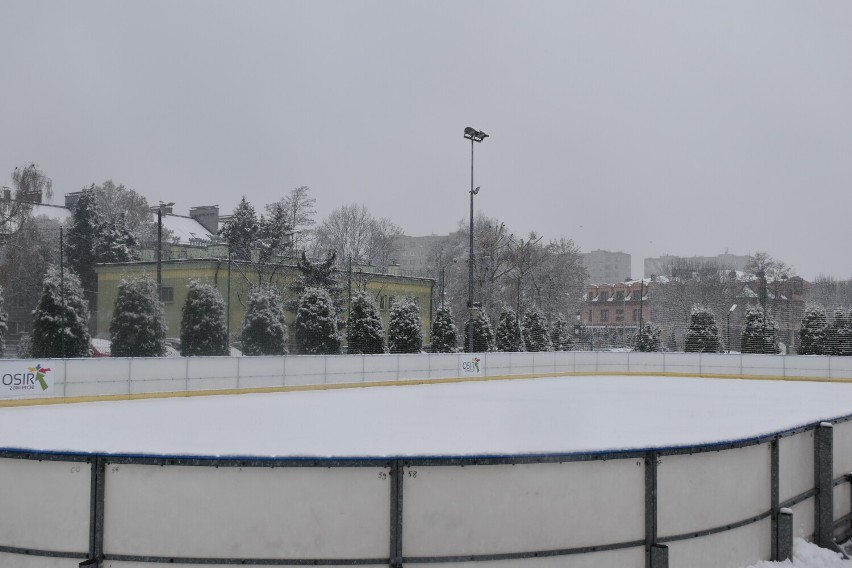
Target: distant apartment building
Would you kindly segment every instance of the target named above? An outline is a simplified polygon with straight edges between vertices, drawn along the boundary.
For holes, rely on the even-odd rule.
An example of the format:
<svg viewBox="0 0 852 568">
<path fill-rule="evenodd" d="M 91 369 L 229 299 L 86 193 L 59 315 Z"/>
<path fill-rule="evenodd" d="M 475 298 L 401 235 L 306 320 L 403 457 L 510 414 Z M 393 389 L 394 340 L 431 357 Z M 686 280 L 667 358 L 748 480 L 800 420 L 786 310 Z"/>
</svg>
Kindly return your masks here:
<svg viewBox="0 0 852 568">
<path fill-rule="evenodd" d="M 417 276 L 430 277 L 429 266 L 435 264 L 434 256 L 443 244 L 449 243 L 452 235 L 430 235 L 421 237 L 401 236 L 397 242 L 399 256 L 397 260 L 399 266 L 400 274 L 404 276 Z"/>
<path fill-rule="evenodd" d="M 728 252 L 714 256 L 695 256 L 687 257 L 672 255 L 665 255 L 658 257 L 644 259 L 644 277 L 649 278 L 653 276 L 657 276 L 666 275 L 672 265 L 685 261 L 697 266 L 700 265 L 715 264 L 721 268 L 734 270 L 743 272 L 750 256 L 747 255 L 735 255 Z"/>
<path fill-rule="evenodd" d="M 621 252 L 613 252 L 601 250 L 596 250 L 586 253 L 581 253 L 583 263 L 588 273 L 589 277 L 588 283 L 593 285 L 608 284 L 623 282 L 631 278 L 631 255 Z"/>
</svg>

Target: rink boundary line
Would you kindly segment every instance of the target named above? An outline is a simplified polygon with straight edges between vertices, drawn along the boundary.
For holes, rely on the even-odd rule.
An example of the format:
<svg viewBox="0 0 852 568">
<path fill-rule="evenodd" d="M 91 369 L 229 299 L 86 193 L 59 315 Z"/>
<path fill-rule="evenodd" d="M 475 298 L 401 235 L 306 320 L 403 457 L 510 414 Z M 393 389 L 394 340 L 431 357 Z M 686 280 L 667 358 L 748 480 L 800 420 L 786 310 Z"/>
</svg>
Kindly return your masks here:
<svg viewBox="0 0 852 568">
<path fill-rule="evenodd" d="M 246 394 L 263 394 L 287 392 L 300 392 L 396 386 L 464 383 L 564 377 L 630 376 L 696 379 L 747 380 L 805 382 L 852 383 L 852 378 L 811 377 L 803 376 L 756 375 L 654 372 L 554 372 L 511 375 L 498 375 L 482 377 L 454 377 L 345 383 L 264 387 L 253 387 L 229 389 L 206 389 L 202 390 L 98 395 L 27 399 L 14 399 L 0 400 L 0 408 L 13 407 L 117 401 L 181 398 Z"/>
</svg>

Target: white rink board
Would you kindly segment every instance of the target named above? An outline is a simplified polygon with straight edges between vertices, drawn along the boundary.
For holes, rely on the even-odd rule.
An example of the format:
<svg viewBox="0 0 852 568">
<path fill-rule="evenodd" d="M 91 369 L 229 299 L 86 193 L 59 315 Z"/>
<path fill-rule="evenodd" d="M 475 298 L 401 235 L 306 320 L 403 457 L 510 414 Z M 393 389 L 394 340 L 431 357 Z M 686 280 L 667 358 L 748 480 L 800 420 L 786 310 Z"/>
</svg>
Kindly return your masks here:
<svg viewBox="0 0 852 568">
<path fill-rule="evenodd" d="M 669 566 L 673 568 L 743 568 L 771 557 L 770 519 L 767 518 L 746 526 L 694 539 L 675 541 L 667 543 L 669 550 Z"/>
<path fill-rule="evenodd" d="M 110 560 L 104 564 L 105 568 L 162 568 L 166 567 L 173 568 L 178 567 L 199 566 L 199 564 L 154 563 L 148 562 L 138 562 Z M 205 563 L 203 568 L 233 568 L 236 564 L 211 564 Z M 388 563 L 383 564 L 366 564 L 368 565 L 359 564 L 358 567 L 369 568 L 388 568 Z M 77 563 L 69 568 L 78 568 Z M 278 565 L 282 567 L 287 565 Z M 6 566 L 1 564 L 0 566 Z"/>
<path fill-rule="evenodd" d="M 778 441 L 779 449 L 779 501 L 783 502 L 815 487 L 814 473 L 814 431 L 809 431 L 782 438 Z"/>
<path fill-rule="evenodd" d="M 833 425 L 833 452 L 834 456 L 833 463 L 833 477 L 836 478 L 847 473 L 852 472 L 852 421 L 838 423 Z"/>
<path fill-rule="evenodd" d="M 0 544 L 26 548 L 42 549 L 84 553 L 88 550 L 91 473 L 88 463 L 0 458 Z"/>
<path fill-rule="evenodd" d="M 168 467 L 107 463 L 106 473 L 105 554 L 231 558 L 382 558 L 388 555 L 390 484 L 389 468 L 371 467 L 322 468 L 318 467 L 240 468 L 236 467 Z"/>
<path fill-rule="evenodd" d="M 645 556 L 643 547 L 628 549 L 549 557 L 505 560 L 499 561 L 486 561 L 451 563 L 430 563 L 426 565 L 438 568 L 645 568 Z M 410 564 L 410 566 L 418 566 L 418 564 Z"/>
<path fill-rule="evenodd" d="M 79 564 L 85 559 L 74 559 L 32 556 L 6 553 L 0 552 L 0 566 L 11 568 L 79 568 Z"/>
<path fill-rule="evenodd" d="M 793 538 L 802 538 L 806 540 L 811 540 L 814 534 L 815 526 L 815 499 L 811 497 L 791 507 L 793 514 Z"/>
<path fill-rule="evenodd" d="M 766 512 L 771 507 L 769 486 L 771 458 L 768 444 L 749 447 L 688 455 L 664 456 L 660 458 L 657 472 L 658 486 L 658 533 L 661 538 L 713 528 L 740 521 Z"/>
<path fill-rule="evenodd" d="M 406 556 L 433 556 L 500 553 L 570 548 L 642 540 L 644 536 L 644 464 L 641 460 L 625 459 L 606 461 L 456 467 L 452 466 L 405 467 L 403 522 L 403 542 Z"/>
</svg>

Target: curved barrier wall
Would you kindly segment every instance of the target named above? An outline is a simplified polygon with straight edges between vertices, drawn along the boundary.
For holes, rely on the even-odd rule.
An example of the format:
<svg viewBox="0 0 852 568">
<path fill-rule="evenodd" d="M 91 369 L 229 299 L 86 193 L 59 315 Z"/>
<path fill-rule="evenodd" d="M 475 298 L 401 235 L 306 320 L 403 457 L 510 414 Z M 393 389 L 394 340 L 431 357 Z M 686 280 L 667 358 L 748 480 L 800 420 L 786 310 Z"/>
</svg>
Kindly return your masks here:
<svg viewBox="0 0 852 568">
<path fill-rule="evenodd" d="M 404 566 L 420 564 L 477 567 L 743 567 L 764 559 L 783 557 L 793 534 L 830 547 L 834 537 L 852 534 L 852 416 L 756 438 L 715 445 L 562 455 L 356 459 L 244 459 L 98 455 L 0 450 L 0 566 L 47 568 L 89 566 L 136 568 L 172 565 L 327 565 Z M 386 380 L 410 379 L 409 374 L 457 376 L 468 355 L 450 355 L 417 362 L 418 356 L 271 358 L 107 361 L 110 369 L 130 368 L 123 388 L 155 381 L 157 364 L 174 373 L 157 381 L 178 381 L 190 390 L 196 383 L 234 388 L 232 381 L 264 386 L 267 381 L 340 382 L 349 366 L 360 363 L 363 379 L 383 372 Z M 848 372 L 833 358 L 671 355 L 612 353 L 485 354 L 479 370 L 483 376 L 544 373 L 662 373 L 730 375 L 748 370 L 759 376 L 804 376 L 807 369 L 835 376 Z M 65 380 L 52 383 L 52 397 L 105 393 L 91 387 L 120 384 L 94 375 L 84 382 L 76 367 L 90 362 L 70 360 L 54 366 Z M 216 360 L 219 377 L 201 371 Z M 275 375 L 275 364 L 301 373 Z M 239 370 L 237 380 L 224 374 Z"/>
<path fill-rule="evenodd" d="M 256 389 L 282 389 L 314 386 L 419 381 L 437 379 L 559 375 L 630 374 L 723 377 L 758 377 L 852 380 L 852 357 L 675 353 L 591 352 L 571 352 L 452 354 L 357 355 L 258 357 L 114 358 L 49 360 L 0 360 L 0 402 L 32 398 L 70 398 L 108 396 L 128 398 L 156 393 Z M 39 369 L 44 370 L 41 384 L 36 379 Z"/>
</svg>

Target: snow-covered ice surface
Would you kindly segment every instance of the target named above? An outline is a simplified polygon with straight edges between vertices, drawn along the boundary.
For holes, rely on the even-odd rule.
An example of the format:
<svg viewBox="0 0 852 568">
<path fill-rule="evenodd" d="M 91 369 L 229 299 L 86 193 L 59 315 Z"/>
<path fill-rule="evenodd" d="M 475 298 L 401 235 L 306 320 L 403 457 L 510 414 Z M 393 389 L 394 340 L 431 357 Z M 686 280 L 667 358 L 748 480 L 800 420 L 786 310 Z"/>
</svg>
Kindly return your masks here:
<svg viewBox="0 0 852 568">
<path fill-rule="evenodd" d="M 568 377 L 277 393 L 0 408 L 0 447 L 38 450 L 181 456 L 333 457 L 460 456 L 551 454 L 691 445 L 746 439 L 852 414 L 852 384 L 617 376 L 609 377 Z"/>
<path fill-rule="evenodd" d="M 848 568 L 852 567 L 852 561 L 847 560 L 843 560 L 840 554 L 817 546 L 802 539 L 796 538 L 793 544 L 793 561 L 788 560 L 783 562 L 774 562 L 764 561 L 758 563 L 748 568 L 782 568 L 786 567 L 803 568 Z"/>
</svg>

